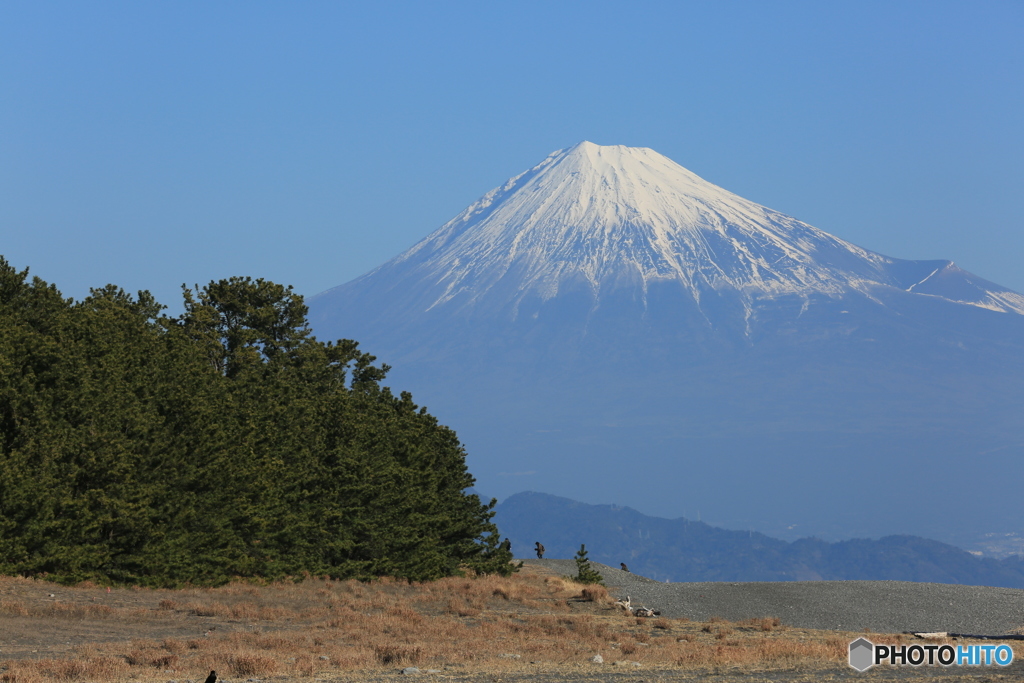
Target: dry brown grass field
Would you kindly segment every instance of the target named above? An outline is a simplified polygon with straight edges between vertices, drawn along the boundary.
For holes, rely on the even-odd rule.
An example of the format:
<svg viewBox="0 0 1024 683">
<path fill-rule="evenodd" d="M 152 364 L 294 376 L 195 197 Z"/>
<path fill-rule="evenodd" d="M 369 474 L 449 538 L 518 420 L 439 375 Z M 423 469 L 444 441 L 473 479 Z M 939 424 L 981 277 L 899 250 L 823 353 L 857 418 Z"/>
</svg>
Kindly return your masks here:
<svg viewBox="0 0 1024 683">
<path fill-rule="evenodd" d="M 492 681 L 623 680 L 697 680 L 709 675 L 747 680 L 827 681 L 857 674 L 846 666 L 847 644 L 859 634 L 790 628 L 768 615 L 742 622 L 631 617 L 614 606 L 606 590 L 586 588 L 533 566 L 511 577 L 451 578 L 428 583 L 332 581 L 313 578 L 263 585 L 237 583 L 218 588 L 173 590 L 60 586 L 40 580 L 0 577 L 0 683 L 202 681 L 211 669 L 227 681 L 264 680 L 378 681 L 410 678 L 399 673 L 404 667 L 417 667 L 421 678 Z M 952 678 L 954 672 L 878 668 L 861 677 L 909 680 L 926 673 Z M 873 642 L 906 642 L 911 636 L 871 634 Z M 986 669 L 989 680 L 999 680 L 1000 672 Z M 590 661 L 600 653 L 603 665 Z"/>
</svg>

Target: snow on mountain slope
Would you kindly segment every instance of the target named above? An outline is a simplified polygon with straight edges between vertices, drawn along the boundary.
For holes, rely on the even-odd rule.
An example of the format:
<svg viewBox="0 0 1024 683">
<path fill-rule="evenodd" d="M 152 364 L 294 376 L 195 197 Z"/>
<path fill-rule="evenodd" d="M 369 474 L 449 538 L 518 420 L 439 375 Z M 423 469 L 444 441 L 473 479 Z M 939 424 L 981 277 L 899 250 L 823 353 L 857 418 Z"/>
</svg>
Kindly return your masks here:
<svg viewBox="0 0 1024 683">
<path fill-rule="evenodd" d="M 727 192 L 649 149 L 583 144 L 558 152 L 489 193 L 410 249 L 364 276 L 309 299 L 311 325 L 320 339 L 354 339 L 393 368 L 388 380 L 422 400 L 463 439 L 481 489 L 500 497 L 528 487 L 591 502 L 614 501 L 673 517 L 698 507 L 737 528 L 838 537 L 907 533 L 950 539 L 950 507 L 965 534 L 998 518 L 1013 532 L 1024 528 L 1017 483 L 1024 475 L 1024 297 L 939 260 L 903 261 L 868 251 L 797 220 Z M 951 474 L 982 461 L 1000 476 L 971 478 Z M 636 476 L 622 486 L 623 467 Z"/>
<path fill-rule="evenodd" d="M 645 308 L 651 283 L 675 282 L 698 303 L 709 292 L 738 294 L 748 316 L 755 299 L 794 295 L 805 298 L 813 294 L 837 297 L 853 290 L 869 294 L 877 286 L 892 287 L 1000 311 L 1024 313 L 1024 296 L 957 270 L 950 262 L 913 262 L 894 259 L 857 247 L 800 221 L 744 199 L 706 181 L 651 149 L 584 143 L 555 152 L 537 166 L 494 189 L 423 241 L 359 280 L 386 278 L 415 291 L 417 309 L 424 311 L 440 306 L 502 308 L 515 319 L 526 296 L 548 301 L 567 289 L 588 289 L 595 308 L 609 289 L 635 287 Z"/>
</svg>

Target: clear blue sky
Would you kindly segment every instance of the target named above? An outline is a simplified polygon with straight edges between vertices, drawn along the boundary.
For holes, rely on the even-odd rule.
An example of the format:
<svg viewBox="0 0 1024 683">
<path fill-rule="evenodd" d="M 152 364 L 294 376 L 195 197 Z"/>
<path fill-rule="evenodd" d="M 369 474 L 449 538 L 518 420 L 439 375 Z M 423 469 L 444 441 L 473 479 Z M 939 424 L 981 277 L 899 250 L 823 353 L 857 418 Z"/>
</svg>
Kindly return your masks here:
<svg viewBox="0 0 1024 683">
<path fill-rule="evenodd" d="M 354 278 L 415 243 L 504 179 L 579 141 L 652 147 L 716 184 L 867 248 L 901 258 L 948 258 L 986 278 L 1024 292 L 1024 1 L 658 2 L 58 2 L 6 0 L 0 14 L 0 253 L 77 298 L 110 281 L 131 291 L 148 289 L 174 310 L 180 309 L 179 285 L 238 275 L 270 278 L 310 295 Z"/>
</svg>

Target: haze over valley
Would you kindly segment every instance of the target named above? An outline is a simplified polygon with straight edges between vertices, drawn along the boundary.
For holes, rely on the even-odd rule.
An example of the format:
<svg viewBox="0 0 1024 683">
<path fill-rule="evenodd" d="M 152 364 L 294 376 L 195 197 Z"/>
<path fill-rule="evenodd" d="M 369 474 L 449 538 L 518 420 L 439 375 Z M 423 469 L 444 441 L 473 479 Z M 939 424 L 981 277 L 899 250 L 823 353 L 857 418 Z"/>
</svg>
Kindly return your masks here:
<svg viewBox="0 0 1024 683">
<path fill-rule="evenodd" d="M 651 149 L 581 143 L 557 152 L 491 191 L 416 245 L 365 275 L 309 299 L 312 325 L 320 338 L 354 338 L 393 368 L 390 376 L 459 431 L 481 492 L 502 498 L 521 490 L 543 491 L 590 503 L 615 503 L 663 517 L 696 516 L 728 528 L 751 529 L 788 539 L 812 535 L 830 539 L 910 533 L 968 546 L 983 533 L 1024 530 L 1015 488 L 1024 464 L 1024 423 L 1019 419 L 1024 379 L 1024 296 L 944 261 L 890 258 L 719 188 Z M 958 473 L 981 464 L 996 477 L 965 477 Z"/>
</svg>

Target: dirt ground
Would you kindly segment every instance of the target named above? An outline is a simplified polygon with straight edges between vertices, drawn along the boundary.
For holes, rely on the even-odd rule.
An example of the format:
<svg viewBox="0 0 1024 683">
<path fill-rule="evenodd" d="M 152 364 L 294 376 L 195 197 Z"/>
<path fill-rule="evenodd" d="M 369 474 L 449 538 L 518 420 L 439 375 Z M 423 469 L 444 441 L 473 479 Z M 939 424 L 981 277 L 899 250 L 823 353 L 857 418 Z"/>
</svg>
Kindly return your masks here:
<svg viewBox="0 0 1024 683">
<path fill-rule="evenodd" d="M 0 683 L 41 683 L 82 680 L 161 682 L 202 681 L 209 666 L 225 681 L 320 681 L 342 683 L 423 680 L 511 683 L 566 681 L 616 683 L 668 681 L 837 681 L 1024 680 L 1024 655 L 1018 647 L 1011 667 L 876 667 L 862 674 L 847 666 L 835 653 L 860 634 L 725 622 L 647 621 L 627 617 L 607 600 L 583 600 L 577 594 L 579 586 L 563 585 L 552 572 L 531 568 L 503 583 L 480 579 L 410 587 L 400 582 L 365 584 L 311 580 L 302 583 L 259 586 L 236 584 L 217 589 L 158 590 L 88 586 L 66 587 L 31 579 L 0 577 Z M 382 631 L 388 642 L 429 643 L 429 631 L 462 625 L 475 632 L 496 624 L 514 627 L 478 641 L 424 645 L 421 660 L 405 662 L 378 643 L 361 643 L 359 630 L 344 633 L 339 615 L 356 615 L 359 608 L 367 619 L 390 616 L 396 621 Z M 713 649 L 769 646 L 805 647 L 833 653 L 828 656 L 702 664 L 697 654 Z M 264 669 L 242 667 L 240 651 L 261 653 Z M 602 635 L 599 641 L 564 642 L 584 628 Z M 56 664 L 100 661 L 115 665 L 93 671 Z M 913 636 L 872 634 L 872 641 L 912 642 Z M 680 663 L 678 652 L 692 653 L 694 664 Z M 592 651 L 603 652 L 604 664 L 591 663 Z M 394 625 L 406 622 L 420 631 L 404 632 Z M 361 648 L 369 653 L 363 660 L 347 654 Z M 659 658 L 655 650 L 678 653 Z M 401 673 L 414 666 L 418 673 Z"/>
</svg>

